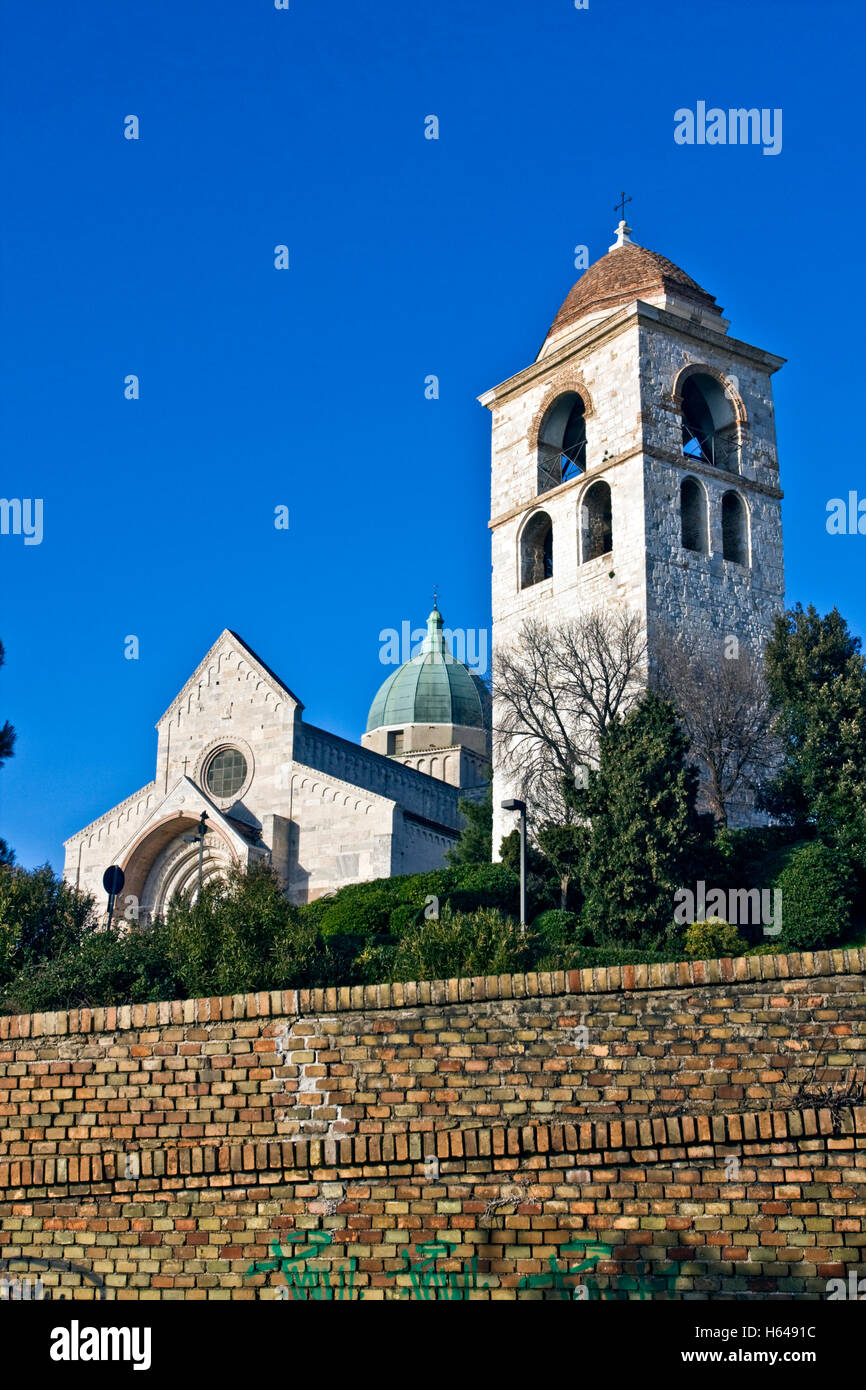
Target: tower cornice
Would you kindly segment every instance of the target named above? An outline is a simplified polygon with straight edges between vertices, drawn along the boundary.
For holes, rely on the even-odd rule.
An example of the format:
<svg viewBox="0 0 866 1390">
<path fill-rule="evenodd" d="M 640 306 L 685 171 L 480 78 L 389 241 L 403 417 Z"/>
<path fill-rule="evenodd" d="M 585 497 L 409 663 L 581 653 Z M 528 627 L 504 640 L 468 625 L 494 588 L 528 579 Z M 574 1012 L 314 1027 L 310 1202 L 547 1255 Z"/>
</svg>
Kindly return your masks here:
<svg viewBox="0 0 866 1390">
<path fill-rule="evenodd" d="M 787 359 L 697 323 L 688 318 L 643 301 L 636 301 L 591 326 L 554 351 L 477 397 L 482 405 L 489 409 L 522 393 L 536 381 L 543 381 L 574 357 L 585 354 L 588 350 L 615 338 L 634 325 L 655 324 L 673 331 L 697 344 L 712 346 L 730 358 L 759 364 L 772 374 L 782 367 Z"/>
</svg>

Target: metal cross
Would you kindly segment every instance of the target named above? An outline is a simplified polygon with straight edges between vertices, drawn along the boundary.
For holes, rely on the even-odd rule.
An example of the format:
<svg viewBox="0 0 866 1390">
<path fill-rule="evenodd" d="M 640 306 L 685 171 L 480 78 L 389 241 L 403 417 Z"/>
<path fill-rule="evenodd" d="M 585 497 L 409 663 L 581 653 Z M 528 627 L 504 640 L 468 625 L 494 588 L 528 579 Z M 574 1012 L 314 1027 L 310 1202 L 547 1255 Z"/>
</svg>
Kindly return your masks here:
<svg viewBox="0 0 866 1390">
<path fill-rule="evenodd" d="M 620 212 L 620 220 L 625 220 L 625 207 L 628 202 L 632 201 L 632 197 L 626 197 L 624 190 L 621 194 L 621 204 L 615 205 L 614 210 Z"/>
</svg>

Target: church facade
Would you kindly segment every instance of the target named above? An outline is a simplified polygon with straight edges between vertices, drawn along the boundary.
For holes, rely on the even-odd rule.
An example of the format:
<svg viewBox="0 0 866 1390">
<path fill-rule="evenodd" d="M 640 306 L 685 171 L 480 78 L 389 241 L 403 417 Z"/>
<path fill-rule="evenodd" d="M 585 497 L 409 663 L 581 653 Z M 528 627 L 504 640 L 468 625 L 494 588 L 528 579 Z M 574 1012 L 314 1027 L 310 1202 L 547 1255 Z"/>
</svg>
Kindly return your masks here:
<svg viewBox="0 0 866 1390">
<path fill-rule="evenodd" d="M 533 364 L 479 398 L 492 414 L 491 502 L 493 651 L 513 645 L 527 619 L 558 624 L 603 607 L 637 613 L 646 632 L 648 676 L 661 645 L 672 632 L 685 637 L 697 660 L 713 663 L 741 649 L 758 656 L 784 603 L 783 526 L 771 378 L 785 360 L 731 336 L 715 298 L 664 256 L 636 244 L 621 220 L 613 247 L 584 273 L 564 301 Z M 458 799 L 483 797 L 493 761 L 494 852 L 514 824 L 502 801 L 519 795 L 491 744 L 496 721 L 486 686 L 449 652 L 435 605 L 421 652 L 386 678 L 372 704 L 360 745 L 306 723 L 301 702 L 234 632 L 225 631 L 159 721 L 156 774 L 152 782 L 67 841 L 65 877 L 101 898 L 103 869 L 117 863 L 126 873 L 124 895 L 145 919 L 232 864 L 269 859 L 293 902 L 303 903 L 352 882 L 437 868 L 459 835 Z"/>
<path fill-rule="evenodd" d="M 382 688 L 397 686 L 398 698 L 387 705 L 380 690 L 371 709 L 364 745 L 355 744 L 305 722 L 301 701 L 237 634 L 225 630 L 158 722 L 155 779 L 66 841 L 65 878 L 105 903 L 102 876 L 108 865 L 118 864 L 126 878 L 118 909 L 145 922 L 164 913 L 172 898 L 224 873 L 228 866 L 266 860 L 274 866 L 290 900 L 301 904 L 353 882 L 438 868 L 459 836 L 458 798 L 476 794 L 489 762 L 489 736 L 481 698 L 466 700 L 476 681 L 439 640 L 441 618 L 435 609 L 427 623 L 433 646 L 390 676 Z M 380 729 L 380 716 L 392 721 Z"/>
<path fill-rule="evenodd" d="M 716 662 L 741 646 L 757 657 L 784 602 L 781 498 L 771 378 L 785 360 L 733 337 L 714 297 L 664 256 L 633 243 L 627 223 L 621 220 L 613 247 L 584 272 L 564 301 L 533 364 L 479 398 L 492 414 L 491 492 L 493 653 L 514 644 L 526 619 L 563 623 L 596 609 L 616 607 L 638 614 L 646 634 L 649 667 L 669 632 L 685 635 L 696 660 Z M 501 809 L 503 799 L 518 796 L 494 745 L 494 850 L 513 827 L 513 815 Z"/>
</svg>

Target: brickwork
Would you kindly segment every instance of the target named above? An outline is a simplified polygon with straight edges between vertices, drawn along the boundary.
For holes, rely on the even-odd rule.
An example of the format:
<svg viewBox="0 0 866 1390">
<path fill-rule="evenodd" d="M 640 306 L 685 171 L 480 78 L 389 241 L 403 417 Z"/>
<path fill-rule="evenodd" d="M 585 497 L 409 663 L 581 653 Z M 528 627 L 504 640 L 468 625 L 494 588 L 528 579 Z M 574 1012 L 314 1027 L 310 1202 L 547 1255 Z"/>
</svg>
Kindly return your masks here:
<svg viewBox="0 0 866 1390">
<path fill-rule="evenodd" d="M 12 1277 L 37 1269 L 44 1286 L 79 1297 L 158 1298 L 570 1298 L 679 1297 L 826 1297 L 828 1280 L 863 1271 L 866 1159 L 866 1109 L 850 1085 L 862 1072 L 866 951 L 835 952 L 320 991 L 291 991 L 0 1019 L 0 1264 Z"/>
</svg>

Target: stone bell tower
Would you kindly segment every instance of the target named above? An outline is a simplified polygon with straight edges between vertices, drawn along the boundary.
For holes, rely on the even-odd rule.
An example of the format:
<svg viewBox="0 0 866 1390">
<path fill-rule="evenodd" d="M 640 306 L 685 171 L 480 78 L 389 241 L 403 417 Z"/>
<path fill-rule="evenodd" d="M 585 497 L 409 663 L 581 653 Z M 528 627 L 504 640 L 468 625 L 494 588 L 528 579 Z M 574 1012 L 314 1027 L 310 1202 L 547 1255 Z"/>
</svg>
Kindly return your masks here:
<svg viewBox="0 0 866 1390">
<path fill-rule="evenodd" d="M 779 478 L 771 378 L 785 360 L 732 337 L 715 298 L 664 256 L 636 244 L 622 220 L 610 251 L 588 269 L 566 297 L 533 364 L 479 398 L 492 414 L 491 492 L 493 652 L 511 644 L 527 618 L 561 623 L 600 606 L 615 605 L 640 613 L 646 626 L 649 661 L 665 627 L 684 633 L 695 651 L 722 653 L 728 637 L 759 653 L 785 600 Z M 498 763 L 494 733 L 494 855 L 515 821 L 499 804 L 519 791 L 507 784 Z"/>
</svg>

